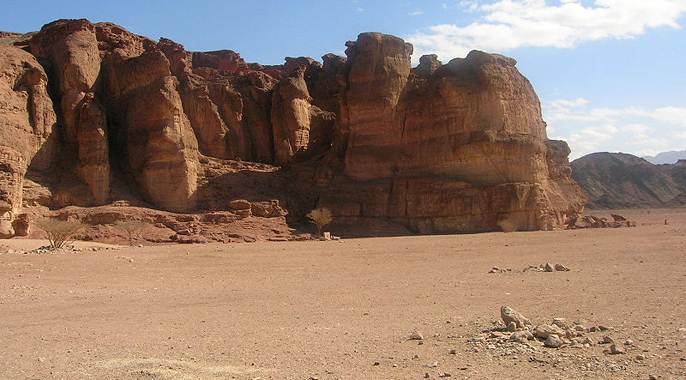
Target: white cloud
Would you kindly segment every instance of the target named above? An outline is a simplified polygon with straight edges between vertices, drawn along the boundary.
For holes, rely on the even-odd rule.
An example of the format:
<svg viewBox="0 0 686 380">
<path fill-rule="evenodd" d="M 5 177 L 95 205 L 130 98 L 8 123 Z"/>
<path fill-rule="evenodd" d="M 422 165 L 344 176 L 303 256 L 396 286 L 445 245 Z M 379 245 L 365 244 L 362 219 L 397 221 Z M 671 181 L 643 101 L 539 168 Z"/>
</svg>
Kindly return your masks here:
<svg viewBox="0 0 686 380">
<path fill-rule="evenodd" d="M 567 137 L 562 139 L 567 141 L 569 145 L 573 148 L 575 152 L 584 152 L 586 153 L 596 151 L 602 143 L 612 139 L 619 129 L 611 125 L 603 125 L 596 127 L 587 127 L 574 132 Z"/>
<path fill-rule="evenodd" d="M 447 24 L 431 26 L 406 38 L 407 41 L 414 44 L 417 57 L 427 53 L 434 53 L 444 60 L 465 56 L 470 50 L 477 49 L 495 52 L 502 52 L 521 47 L 546 47 L 571 48 L 586 42 L 607 39 L 624 39 L 631 38 L 644 34 L 647 29 L 666 26 L 677 29 L 681 26 L 676 22 L 686 11 L 686 0 L 594 0 L 593 5 L 587 6 L 576 0 L 562 0 L 556 5 L 549 5 L 547 0 L 499 0 L 493 3 L 480 5 L 477 1 L 463 1 L 458 4 L 465 11 L 477 12 L 483 14 L 482 18 L 466 26 Z"/>
<path fill-rule="evenodd" d="M 648 138 L 648 133 L 654 131 L 654 128 L 648 126 L 644 124 L 629 124 L 622 127 L 622 131 L 629 132 L 633 133 L 634 137 L 638 139 L 644 139 Z"/>
<path fill-rule="evenodd" d="M 596 151 L 621 151 L 638 155 L 653 155 L 659 152 L 674 150 L 683 150 L 683 142 L 673 140 L 686 140 L 686 107 L 665 107 L 650 109 L 639 107 L 611 108 L 592 108 L 588 100 L 583 98 L 571 99 L 558 99 L 542 102 L 544 118 L 549 123 L 548 132 L 554 132 L 557 139 L 567 140 L 572 150 L 572 159 Z"/>
<path fill-rule="evenodd" d="M 408 16 L 412 16 L 411 17 L 415 16 L 422 15 L 424 12 L 420 10 L 418 10 L 408 13 Z"/>
</svg>

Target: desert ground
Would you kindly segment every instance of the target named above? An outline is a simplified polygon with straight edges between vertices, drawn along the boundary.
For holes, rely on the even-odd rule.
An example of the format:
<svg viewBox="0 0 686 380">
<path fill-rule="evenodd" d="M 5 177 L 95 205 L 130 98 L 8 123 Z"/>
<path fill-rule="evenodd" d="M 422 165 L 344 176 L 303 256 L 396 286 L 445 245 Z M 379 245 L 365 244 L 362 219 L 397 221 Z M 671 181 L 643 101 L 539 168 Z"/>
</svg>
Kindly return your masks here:
<svg viewBox="0 0 686 380">
<path fill-rule="evenodd" d="M 619 212 L 639 225 L 629 228 L 353 239 L 322 241 L 175 245 L 131 247 L 76 242 L 77 251 L 40 254 L 26 251 L 46 243 L 38 240 L 16 239 L 0 241 L 0 361 L 0 379 L 414 379 L 433 378 L 480 379 L 686 379 L 686 209 L 670 210 L 628 210 Z M 535 324 L 550 324 L 554 318 L 565 318 L 567 323 L 584 325 L 586 344 L 566 344 L 559 348 L 544 347 L 542 341 L 511 342 L 499 314 L 504 304 L 522 313 Z M 569 271 L 541 272 L 526 268 L 546 263 L 568 266 Z M 612 355 L 608 344 L 599 344 L 607 336 L 626 352 Z M 607 211 L 589 211 L 590 215 L 609 216 Z M 416 333 L 423 335 L 421 340 L 409 339 Z M 489 274 L 494 266 L 503 270 Z M 601 327 L 607 331 L 587 332 Z"/>
</svg>

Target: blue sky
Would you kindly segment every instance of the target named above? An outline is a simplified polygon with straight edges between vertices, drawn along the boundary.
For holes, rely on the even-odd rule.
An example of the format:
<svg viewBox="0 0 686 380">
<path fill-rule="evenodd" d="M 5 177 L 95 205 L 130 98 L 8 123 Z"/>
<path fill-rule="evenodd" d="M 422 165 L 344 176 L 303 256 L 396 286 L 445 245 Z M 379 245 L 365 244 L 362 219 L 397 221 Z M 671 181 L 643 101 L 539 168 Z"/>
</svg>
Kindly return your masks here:
<svg viewBox="0 0 686 380">
<path fill-rule="evenodd" d="M 39 29 L 43 24 L 59 18 L 87 18 L 94 22 L 111 21 L 133 32 L 155 39 L 162 37 L 170 38 L 195 51 L 233 49 L 250 62 L 278 64 L 287 56 L 310 56 L 316 58 L 330 52 L 343 54 L 345 41 L 355 39 L 360 32 L 376 31 L 400 36 L 415 45 L 415 62 L 421 54 L 436 53 L 445 62 L 475 49 L 504 54 L 517 59 L 519 70 L 531 80 L 541 100 L 549 136 L 566 140 L 572 148 L 572 158 L 596 151 L 619 151 L 648 156 L 663 151 L 686 149 L 686 29 L 686 0 L 516 0 L 392 1 L 388 0 L 288 1 L 143 1 L 37 1 L 4 5 L 0 18 L 0 30 L 26 32 Z"/>
</svg>

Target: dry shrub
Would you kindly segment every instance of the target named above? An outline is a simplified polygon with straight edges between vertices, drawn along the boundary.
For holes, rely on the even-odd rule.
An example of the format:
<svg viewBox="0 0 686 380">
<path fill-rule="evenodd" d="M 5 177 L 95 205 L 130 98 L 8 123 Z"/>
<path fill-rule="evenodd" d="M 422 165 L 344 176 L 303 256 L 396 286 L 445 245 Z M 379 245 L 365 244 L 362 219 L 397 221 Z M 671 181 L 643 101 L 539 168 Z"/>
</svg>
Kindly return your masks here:
<svg viewBox="0 0 686 380">
<path fill-rule="evenodd" d="M 49 242 L 50 249 L 59 249 L 71 243 L 75 240 L 73 237 L 78 231 L 86 227 L 86 225 L 80 221 L 74 222 L 69 222 L 51 218 L 39 219 L 35 224 L 38 227 L 44 231 Z"/>
<path fill-rule="evenodd" d="M 322 236 L 322 231 L 324 227 L 332 221 L 332 215 L 331 211 L 327 208 L 316 208 L 305 215 L 310 221 L 311 223 L 315 224 L 318 230 L 319 236 Z"/>
<path fill-rule="evenodd" d="M 139 237 L 141 233 L 144 229 L 150 225 L 148 222 L 141 220 L 127 220 L 125 221 L 119 221 L 114 224 L 115 227 L 125 233 L 128 239 L 130 247 L 134 245 L 134 240 Z"/>
</svg>

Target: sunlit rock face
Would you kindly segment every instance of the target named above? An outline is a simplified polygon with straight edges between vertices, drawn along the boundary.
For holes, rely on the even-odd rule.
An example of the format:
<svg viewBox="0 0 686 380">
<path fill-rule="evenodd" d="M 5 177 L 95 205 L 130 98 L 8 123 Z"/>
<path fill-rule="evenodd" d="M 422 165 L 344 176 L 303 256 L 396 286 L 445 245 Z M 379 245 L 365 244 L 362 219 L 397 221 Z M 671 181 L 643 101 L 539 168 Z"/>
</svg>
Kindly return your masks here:
<svg viewBox="0 0 686 380">
<path fill-rule="evenodd" d="M 394 36 L 368 32 L 347 43 L 346 58 L 327 53 L 321 63 L 307 57 L 287 58 L 283 65 L 267 66 L 246 62 L 235 51 L 189 52 L 181 45 L 165 38 L 155 41 L 131 33 L 112 23 L 93 24 L 86 20 L 58 20 L 29 35 L 2 34 L 0 48 L 0 237 L 13 236 L 12 224 L 27 201 L 55 208 L 69 205 L 92 206 L 108 204 L 125 193 L 152 207 L 177 212 L 203 212 L 209 202 L 214 210 L 228 210 L 231 199 L 262 201 L 277 198 L 295 219 L 316 206 L 331 207 L 336 218 L 343 221 L 384 220 L 424 233 L 474 232 L 505 229 L 528 230 L 561 228 L 581 210 L 586 198 L 572 179 L 567 157 L 570 151 L 564 142 L 547 140 L 538 99 L 529 82 L 517 71 L 514 59 L 476 51 L 442 65 L 435 55 L 422 56 L 418 68 L 411 68 L 412 45 Z M 224 167 L 236 167 L 238 161 L 283 167 L 254 174 L 252 185 L 210 186 L 209 175 Z M 40 189 L 40 196 L 23 197 L 23 188 Z M 35 181 L 25 182 L 27 172 Z M 235 183 L 228 176 L 221 183 Z"/>
</svg>

